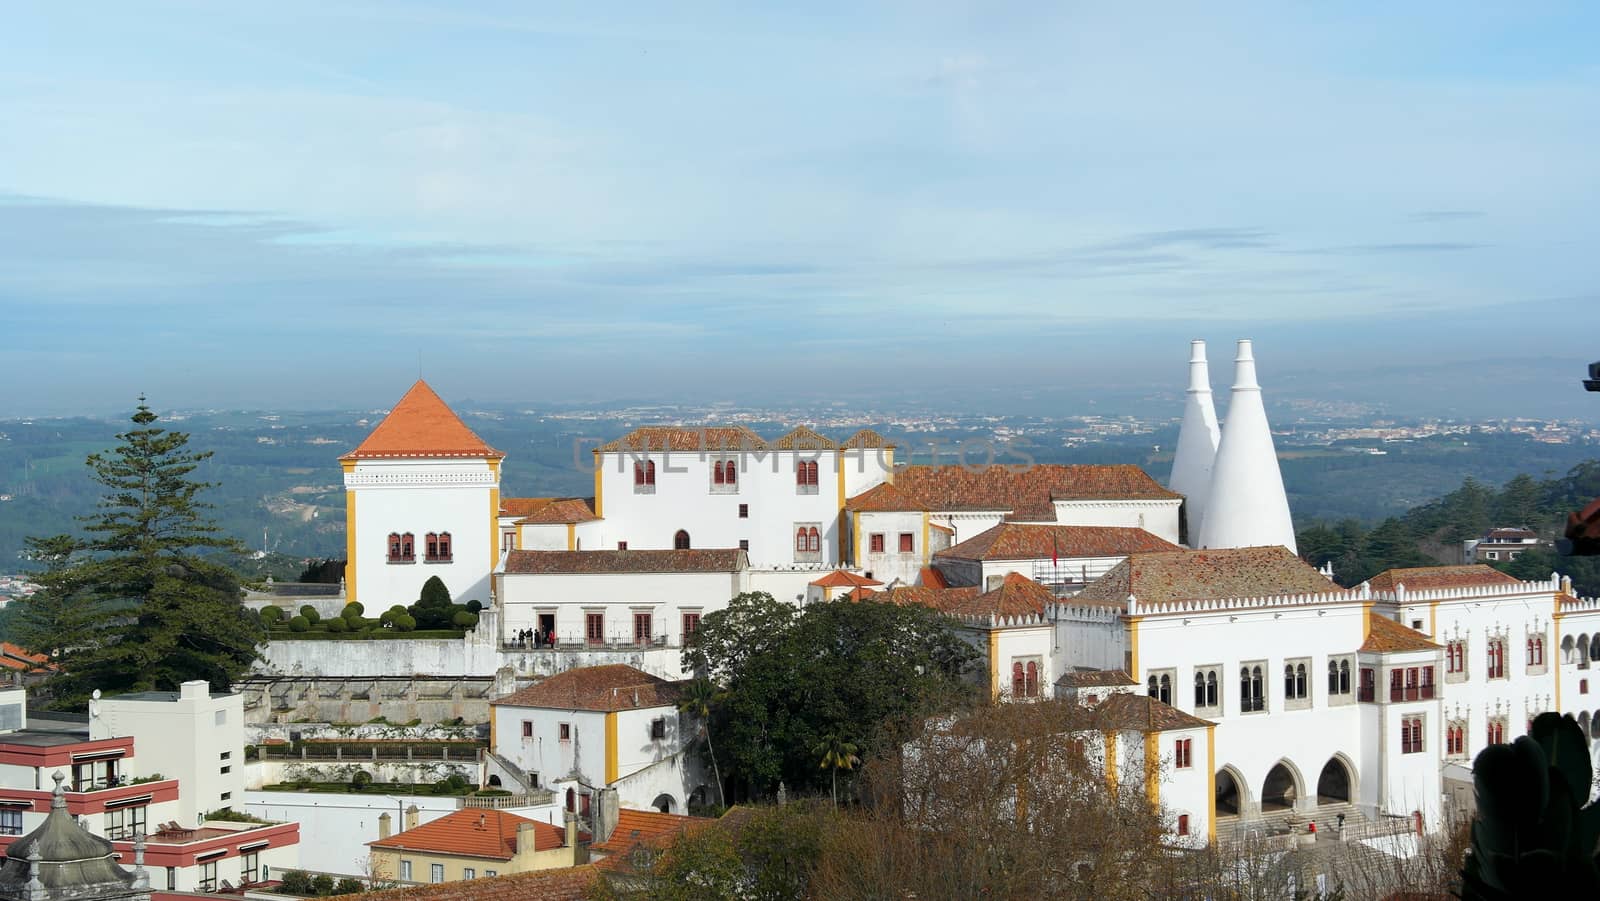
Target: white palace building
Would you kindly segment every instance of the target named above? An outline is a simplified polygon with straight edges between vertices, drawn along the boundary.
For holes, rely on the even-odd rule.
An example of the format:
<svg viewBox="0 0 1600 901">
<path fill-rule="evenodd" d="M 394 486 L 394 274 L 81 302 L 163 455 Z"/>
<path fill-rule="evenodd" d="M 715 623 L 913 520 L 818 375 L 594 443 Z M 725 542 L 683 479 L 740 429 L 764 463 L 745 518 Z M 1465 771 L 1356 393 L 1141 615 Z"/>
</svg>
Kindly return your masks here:
<svg viewBox="0 0 1600 901">
<path fill-rule="evenodd" d="M 415 601 L 426 578 L 440 575 L 456 600 L 486 603 L 464 659 L 470 675 L 510 674 L 529 682 L 582 667 L 623 663 L 665 680 L 683 678 L 679 650 L 700 619 L 743 591 L 763 591 L 798 604 L 860 598 L 927 605 L 948 614 L 982 655 L 981 677 L 997 699 L 1073 696 L 1109 711 L 1099 742 L 1108 778 L 1150 793 L 1168 814 L 1176 843 L 1199 844 L 1265 823 L 1347 820 L 1345 828 L 1432 830 L 1470 794 L 1470 761 L 1487 743 L 1511 741 L 1541 711 L 1571 712 L 1600 738 L 1600 601 L 1576 598 L 1561 580 L 1522 582 L 1480 564 L 1390 571 L 1348 590 L 1300 559 L 1248 341 L 1240 341 L 1226 423 L 1217 425 L 1203 343 L 1196 341 L 1178 453 L 1166 488 L 1135 466 L 1030 465 L 1003 457 L 989 466 L 905 465 L 885 438 L 867 429 L 837 441 L 802 427 L 773 439 L 735 428 L 641 428 L 596 449 L 592 497 L 502 498 L 502 453 L 482 442 L 424 382 L 417 382 L 359 447 L 342 457 L 348 511 L 347 597 L 375 610 Z M 606 786 L 627 780 L 610 751 L 584 785 Z"/>
</svg>

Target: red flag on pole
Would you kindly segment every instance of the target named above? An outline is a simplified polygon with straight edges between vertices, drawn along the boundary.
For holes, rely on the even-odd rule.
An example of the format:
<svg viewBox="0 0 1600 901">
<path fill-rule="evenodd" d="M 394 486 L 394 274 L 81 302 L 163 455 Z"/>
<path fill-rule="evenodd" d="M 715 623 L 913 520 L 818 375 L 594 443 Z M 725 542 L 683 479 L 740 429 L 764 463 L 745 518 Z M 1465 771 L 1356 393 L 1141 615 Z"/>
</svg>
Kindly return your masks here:
<svg viewBox="0 0 1600 901">
<path fill-rule="evenodd" d="M 1052 532 L 1052 567 L 1059 567 L 1059 552 L 1056 533 Z"/>
</svg>

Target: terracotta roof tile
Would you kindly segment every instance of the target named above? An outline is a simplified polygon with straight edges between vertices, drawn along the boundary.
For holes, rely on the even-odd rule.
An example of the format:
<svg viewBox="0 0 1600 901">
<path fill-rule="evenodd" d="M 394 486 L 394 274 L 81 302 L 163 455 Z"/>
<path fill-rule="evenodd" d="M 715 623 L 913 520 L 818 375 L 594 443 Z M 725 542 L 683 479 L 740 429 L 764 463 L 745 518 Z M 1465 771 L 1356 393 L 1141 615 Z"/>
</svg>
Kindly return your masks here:
<svg viewBox="0 0 1600 901">
<path fill-rule="evenodd" d="M 516 853 L 518 831 L 525 823 L 533 826 L 536 850 L 542 851 L 562 847 L 565 839 L 565 829 L 499 810 L 467 808 L 455 811 L 409 830 L 366 843 L 372 848 L 425 852 L 509 861 Z"/>
<path fill-rule="evenodd" d="M 628 451 L 657 451 L 748 450 L 767 449 L 767 443 L 758 435 L 745 426 L 693 428 L 652 426 L 639 428 L 620 438 L 596 448 L 601 453 Z"/>
<path fill-rule="evenodd" d="M 503 497 L 500 502 L 500 515 L 507 516 L 524 517 L 558 499 L 553 497 L 521 498 L 507 498 Z"/>
<path fill-rule="evenodd" d="M 1017 573 L 1009 573 L 998 587 L 975 597 L 960 599 L 944 608 L 947 613 L 958 616 L 997 616 L 1014 617 L 1032 615 L 1043 615 L 1046 605 L 1057 603 L 1059 599 L 1047 588 Z"/>
<path fill-rule="evenodd" d="M 540 870 L 500 876 L 415 886 L 340 896 L 341 901 L 582 901 L 587 898 L 599 875 L 592 864 L 576 867 Z"/>
<path fill-rule="evenodd" d="M 852 595 L 853 600 L 902 605 L 919 605 L 943 612 L 954 606 L 975 599 L 981 592 L 978 587 L 938 588 L 927 586 L 908 586 L 900 585 L 887 590 L 868 594 L 857 592 Z"/>
<path fill-rule="evenodd" d="M 667 681 L 622 663 L 570 669 L 506 696 L 491 701 L 491 705 L 563 710 L 616 711 L 676 705 L 682 688 L 681 683 Z"/>
<path fill-rule="evenodd" d="M 776 450 L 833 450 L 839 446 L 831 440 L 804 426 L 799 426 L 770 444 L 770 448 Z"/>
<path fill-rule="evenodd" d="M 1425 638 L 1423 634 L 1401 624 L 1375 611 L 1368 611 L 1369 635 L 1359 649 L 1364 651 L 1391 652 L 1439 650 L 1441 646 Z"/>
<path fill-rule="evenodd" d="M 847 500 L 845 509 L 854 512 L 919 512 L 927 509 L 917 500 L 899 489 L 892 483 L 884 482 Z"/>
<path fill-rule="evenodd" d="M 522 517 L 518 522 L 529 524 L 549 524 L 578 523 L 598 520 L 593 504 L 595 499 L 591 498 L 565 498 L 555 499 Z"/>
<path fill-rule="evenodd" d="M 1398 584 L 1403 584 L 1409 590 L 1420 590 L 1488 585 L 1517 585 L 1521 582 L 1514 577 L 1483 564 L 1389 569 L 1375 576 L 1368 582 L 1372 591 L 1393 592 Z"/>
<path fill-rule="evenodd" d="M 719 821 L 714 819 L 623 808 L 618 811 L 617 825 L 607 840 L 591 846 L 591 851 L 613 854 L 631 849 L 641 844 L 659 848 L 663 839 L 669 840 L 690 831 L 694 831 Z"/>
<path fill-rule="evenodd" d="M 878 510 L 984 511 L 1004 512 L 1012 520 L 1049 522 L 1055 519 L 1053 500 L 1118 499 L 1178 500 L 1182 496 L 1167 490 L 1135 465 L 1069 465 L 1047 464 L 1016 471 L 1000 465 L 971 469 L 960 466 L 907 466 L 896 475 L 893 485 L 898 495 L 892 503 L 881 498 L 870 501 L 873 506 L 852 506 L 857 499 L 865 503 L 872 490 L 852 499 L 847 509 Z"/>
<path fill-rule="evenodd" d="M 848 588 L 881 586 L 883 582 L 843 570 L 835 570 L 813 581 L 809 584 L 827 588 L 835 588 L 844 587 Z"/>
<path fill-rule="evenodd" d="M 839 445 L 841 448 L 852 449 L 892 448 L 896 446 L 887 440 L 884 436 L 870 429 L 861 429 Z"/>
<path fill-rule="evenodd" d="M 745 551 L 734 549 L 639 550 L 554 551 L 542 550 L 514 550 L 507 552 L 504 572 L 508 574 L 595 574 L 618 573 L 733 573 L 748 568 Z"/>
<path fill-rule="evenodd" d="M 1283 546 L 1132 554 L 1073 598 L 1073 602 L 1094 601 L 1121 604 L 1131 595 L 1145 602 L 1262 597 L 1284 594 L 1324 593 L 1342 590 Z"/>
<path fill-rule="evenodd" d="M 385 458 L 451 457 L 482 457 L 499 460 L 505 455 L 491 447 L 468 428 L 465 424 L 424 381 L 418 380 L 359 446 L 339 459 L 346 460 Z"/>
<path fill-rule="evenodd" d="M 1132 528 L 1001 523 L 949 548 L 935 553 L 935 557 L 975 560 L 1025 560 L 1050 558 L 1054 554 L 1064 557 L 1116 557 L 1138 552 L 1182 551 L 1181 547 L 1166 541 L 1141 529 Z"/>
<path fill-rule="evenodd" d="M 1102 729 L 1128 729 L 1147 733 L 1208 727 L 1212 723 L 1184 712 L 1145 694 L 1120 692 L 1111 694 L 1092 709 L 1096 726 Z"/>
<path fill-rule="evenodd" d="M 919 571 L 918 584 L 925 587 L 942 589 L 949 587 L 948 581 L 940 570 L 933 566 L 926 566 Z"/>
<path fill-rule="evenodd" d="M 1073 688 L 1133 686 L 1139 684 L 1124 670 L 1076 670 L 1067 673 L 1058 678 L 1055 684 L 1060 687 Z"/>
</svg>

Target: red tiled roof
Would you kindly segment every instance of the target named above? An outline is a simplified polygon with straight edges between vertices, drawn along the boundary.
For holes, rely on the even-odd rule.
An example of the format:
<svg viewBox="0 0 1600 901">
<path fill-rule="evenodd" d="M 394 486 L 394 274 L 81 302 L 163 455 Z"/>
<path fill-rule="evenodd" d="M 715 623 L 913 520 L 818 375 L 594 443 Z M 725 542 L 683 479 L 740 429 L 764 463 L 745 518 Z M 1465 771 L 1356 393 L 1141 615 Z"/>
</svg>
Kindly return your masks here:
<svg viewBox="0 0 1600 901">
<path fill-rule="evenodd" d="M 861 429 L 839 445 L 841 448 L 854 449 L 891 448 L 896 447 L 880 434 L 870 429 Z"/>
<path fill-rule="evenodd" d="M 544 550 L 514 550 L 507 552 L 504 572 L 508 574 L 595 574 L 618 573 L 735 573 L 748 567 L 745 551 L 735 548 L 729 549 L 552 551 Z"/>
<path fill-rule="evenodd" d="M 832 450 L 838 447 L 833 441 L 804 426 L 799 426 L 770 444 L 770 448 L 776 450 Z"/>
<path fill-rule="evenodd" d="M 1111 499 L 1145 499 L 1178 500 L 1181 496 L 1161 486 L 1144 471 L 1133 465 L 1068 465 L 1048 464 L 1015 471 L 999 465 L 973 469 L 960 466 L 907 466 L 895 476 L 894 493 L 873 496 L 878 487 L 849 500 L 846 509 L 868 511 L 992 511 L 1006 513 L 1009 520 L 1053 522 L 1055 500 Z"/>
<path fill-rule="evenodd" d="M 1521 582 L 1514 577 L 1483 564 L 1388 569 L 1368 580 L 1372 591 L 1393 592 L 1398 584 L 1402 584 L 1409 590 L 1420 590 L 1491 585 L 1517 585 Z"/>
<path fill-rule="evenodd" d="M 1092 717 L 1099 728 L 1136 730 L 1145 733 L 1210 727 L 1210 722 L 1191 715 L 1147 695 L 1138 693 L 1117 692 L 1110 694 L 1092 710 Z"/>
<path fill-rule="evenodd" d="M 0 642 L 0 667 L 13 670 L 39 670 L 54 671 L 60 668 L 56 665 L 51 663 L 47 655 L 35 653 L 9 642 Z"/>
<path fill-rule="evenodd" d="M 917 500 L 899 489 L 892 483 L 884 482 L 847 500 L 845 509 L 854 512 L 919 512 L 927 509 Z"/>
<path fill-rule="evenodd" d="M 597 451 L 603 453 L 627 451 L 655 451 L 752 450 L 767 449 L 765 440 L 745 426 L 696 428 L 652 426 L 639 428 L 618 439 L 598 447 Z"/>
<path fill-rule="evenodd" d="M 492 705 L 566 710 L 613 711 L 677 705 L 682 684 L 668 681 L 623 664 L 609 664 L 570 669 L 506 696 L 491 701 Z"/>
<path fill-rule="evenodd" d="M 500 460 L 505 455 L 491 447 L 468 428 L 465 424 L 424 381 L 418 380 L 359 446 L 339 459 L 346 460 L 385 458 L 449 457 L 483 457 Z"/>
<path fill-rule="evenodd" d="M 1138 683 L 1124 670 L 1074 670 L 1063 675 L 1056 681 L 1056 685 L 1069 688 L 1112 687 L 1134 685 Z"/>
<path fill-rule="evenodd" d="M 887 590 L 873 593 L 855 592 L 850 595 L 853 600 L 902 605 L 919 605 L 943 612 L 955 606 L 975 598 L 981 593 L 979 587 L 939 588 L 928 586 L 910 586 L 900 585 Z"/>
<path fill-rule="evenodd" d="M 339 896 L 344 901 L 585 901 L 598 877 L 595 866 L 588 864 L 575 867 L 539 870 L 501 876 L 414 886 Z"/>
<path fill-rule="evenodd" d="M 1282 546 L 1132 554 L 1073 598 L 1071 602 L 1098 601 L 1121 605 L 1130 595 L 1147 602 L 1185 600 L 1264 597 L 1285 594 L 1337 592 L 1340 588 Z"/>
<path fill-rule="evenodd" d="M 502 497 L 500 503 L 500 515 L 522 517 L 526 516 L 558 499 L 551 497 L 523 498 L 510 498 Z"/>
<path fill-rule="evenodd" d="M 1015 617 L 1029 615 L 1042 615 L 1047 604 L 1057 603 L 1058 599 L 1047 588 L 1017 573 L 1009 573 L 1004 579 L 1001 585 L 976 597 L 962 599 L 945 607 L 945 612 L 959 616 L 998 616 Z"/>
<path fill-rule="evenodd" d="M 1375 611 L 1368 611 L 1369 634 L 1359 650 L 1382 652 L 1417 651 L 1436 650 L 1441 649 L 1439 645 L 1427 639 L 1423 634 L 1401 624 Z"/>
<path fill-rule="evenodd" d="M 849 588 L 878 586 L 884 584 L 883 582 L 843 570 L 835 570 L 811 582 L 810 584 L 828 588 L 845 587 Z"/>
<path fill-rule="evenodd" d="M 919 573 L 918 584 L 930 588 L 949 588 L 948 581 L 940 570 L 932 566 L 922 567 Z"/>
<path fill-rule="evenodd" d="M 561 498 L 555 499 L 523 516 L 518 522 L 529 524 L 554 524 L 587 522 L 599 519 L 593 508 L 593 498 Z"/>
<path fill-rule="evenodd" d="M 973 560 L 1015 560 L 1048 559 L 1054 554 L 1060 557 L 1116 557 L 1138 552 L 1182 551 L 1180 547 L 1141 529 L 1133 528 L 1002 523 L 938 553 L 933 556 Z"/>
<path fill-rule="evenodd" d="M 392 850 L 412 851 L 504 860 L 508 860 L 516 854 L 518 830 L 525 824 L 532 824 L 536 850 L 541 851 L 562 847 L 566 832 L 560 827 L 522 817 L 501 810 L 468 808 L 458 810 L 409 830 L 366 843 L 371 847 Z"/>
<path fill-rule="evenodd" d="M 1537 538 L 1537 533 L 1531 529 L 1521 528 L 1497 528 L 1489 531 L 1485 536 L 1484 540 L 1488 542 L 1521 542 Z"/>
<path fill-rule="evenodd" d="M 592 845 L 590 851 L 611 854 L 631 849 L 641 843 L 660 848 L 658 843 L 664 838 L 671 838 L 716 823 L 714 819 L 623 808 L 618 810 L 617 825 L 606 841 Z"/>
</svg>

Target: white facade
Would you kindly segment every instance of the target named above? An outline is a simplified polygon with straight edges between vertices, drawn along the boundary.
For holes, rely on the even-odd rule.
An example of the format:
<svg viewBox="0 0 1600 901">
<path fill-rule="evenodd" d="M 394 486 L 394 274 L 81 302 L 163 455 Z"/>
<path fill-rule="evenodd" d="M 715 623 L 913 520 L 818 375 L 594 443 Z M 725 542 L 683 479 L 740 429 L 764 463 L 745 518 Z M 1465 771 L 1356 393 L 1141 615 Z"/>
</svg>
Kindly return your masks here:
<svg viewBox="0 0 1600 901">
<path fill-rule="evenodd" d="M 179 692 L 144 692 L 98 699 L 90 704 L 90 740 L 133 737 L 143 769 L 183 780 L 177 819 L 183 823 L 195 823 L 204 812 L 238 804 L 245 785 L 243 695 L 236 693 L 211 693 L 205 681 L 184 682 Z"/>
<path fill-rule="evenodd" d="M 489 603 L 489 575 L 498 560 L 499 460 L 488 459 L 361 459 L 344 462 L 349 536 L 346 582 L 348 598 L 362 602 L 372 616 L 392 606 L 415 604 L 427 579 L 439 575 L 457 604 L 473 600 Z M 452 549 L 448 559 L 428 559 L 425 543 L 427 534 L 449 534 Z M 412 536 L 411 558 L 390 559 L 390 534 Z"/>
<path fill-rule="evenodd" d="M 378 835 L 378 817 L 388 813 L 392 825 L 406 822 L 406 810 L 415 810 L 417 825 L 424 824 L 459 809 L 460 799 L 455 797 L 305 792 L 281 792 L 246 790 L 241 810 L 267 820 L 299 823 L 301 840 L 298 866 L 310 871 L 359 877 L 367 874 L 370 852 L 366 844 Z"/>
</svg>

